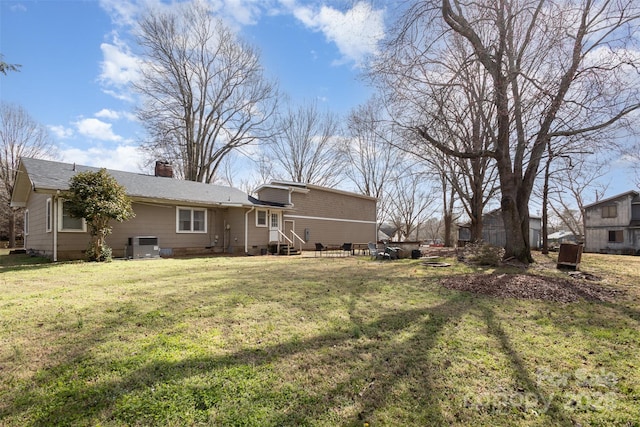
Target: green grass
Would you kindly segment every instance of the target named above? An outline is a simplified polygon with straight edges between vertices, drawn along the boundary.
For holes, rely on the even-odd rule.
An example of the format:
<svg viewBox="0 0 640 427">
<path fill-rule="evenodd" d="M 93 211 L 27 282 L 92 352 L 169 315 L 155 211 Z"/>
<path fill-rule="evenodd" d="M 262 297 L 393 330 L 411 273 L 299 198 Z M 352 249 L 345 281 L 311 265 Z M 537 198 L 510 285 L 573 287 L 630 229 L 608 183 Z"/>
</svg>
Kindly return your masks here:
<svg viewBox="0 0 640 427">
<path fill-rule="evenodd" d="M 50 264 L 28 257 L 0 255 L 0 426 L 99 425 L 104 426 L 145 425 L 340 426 L 386 425 L 587 426 L 639 426 L 640 410 L 640 258 L 584 254 L 582 270 L 604 277 L 602 284 L 623 290 L 616 302 L 608 303 L 582 302 L 567 304 L 530 300 L 499 299 L 444 289 L 437 282 L 440 276 L 485 271 L 453 263 L 452 268 L 426 268 L 413 260 L 378 262 L 356 257 L 334 259 L 271 257 L 210 258 Z"/>
</svg>

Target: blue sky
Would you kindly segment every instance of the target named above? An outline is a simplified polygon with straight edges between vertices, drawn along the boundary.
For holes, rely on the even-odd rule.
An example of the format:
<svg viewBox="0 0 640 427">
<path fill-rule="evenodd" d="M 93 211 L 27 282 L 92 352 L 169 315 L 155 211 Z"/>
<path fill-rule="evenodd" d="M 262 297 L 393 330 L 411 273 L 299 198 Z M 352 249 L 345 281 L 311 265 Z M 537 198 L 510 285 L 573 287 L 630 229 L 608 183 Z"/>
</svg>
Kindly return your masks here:
<svg viewBox="0 0 640 427">
<path fill-rule="evenodd" d="M 131 171 L 139 171 L 140 157 L 135 148 L 141 136 L 141 128 L 136 124 L 134 114 L 134 96 L 126 86 L 135 76 L 135 47 L 131 35 L 131 25 L 142 5 L 157 3 L 161 0 L 42 0 L 38 1 L 2 0 L 0 4 L 0 50 L 6 62 L 21 65 L 20 72 L 12 72 L 0 79 L 0 95 L 2 100 L 19 104 L 38 122 L 48 127 L 59 147 L 64 161 Z M 364 57 L 375 52 L 377 43 L 384 35 L 385 10 L 362 1 L 337 0 L 324 2 L 289 0 L 210 0 L 220 17 L 246 41 L 259 49 L 267 75 L 277 79 L 281 89 L 295 101 L 318 99 L 321 105 L 341 115 L 370 97 L 371 90 L 359 77 Z"/>
<path fill-rule="evenodd" d="M 21 64 L 20 72 L 12 72 L 0 78 L 0 99 L 22 105 L 35 120 L 49 128 L 64 161 L 130 171 L 140 171 L 141 157 L 136 148 L 142 132 L 134 117 L 134 96 L 126 86 L 135 76 L 135 47 L 131 35 L 132 24 L 142 6 L 160 4 L 163 0 L 0 0 L 0 50 L 6 62 Z M 341 115 L 368 99 L 372 91 L 360 77 L 362 62 L 367 55 L 374 54 L 389 22 L 396 2 L 375 0 L 209 0 L 217 10 L 217 14 L 244 39 L 259 49 L 267 74 L 277 79 L 281 89 L 295 101 L 318 99 L 321 105 Z M 627 168 L 612 163 L 615 173 L 608 176 L 610 195 L 633 189 L 632 175 Z"/>
</svg>

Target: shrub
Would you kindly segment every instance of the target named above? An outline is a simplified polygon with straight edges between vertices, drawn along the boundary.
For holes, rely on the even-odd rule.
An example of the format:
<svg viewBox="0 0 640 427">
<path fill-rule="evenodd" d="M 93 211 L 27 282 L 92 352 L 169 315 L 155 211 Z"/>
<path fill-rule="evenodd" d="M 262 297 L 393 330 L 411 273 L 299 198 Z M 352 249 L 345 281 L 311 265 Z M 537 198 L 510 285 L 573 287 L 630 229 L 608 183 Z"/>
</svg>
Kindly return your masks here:
<svg viewBox="0 0 640 427">
<path fill-rule="evenodd" d="M 504 249 L 487 243 L 483 241 L 478 241 L 473 243 L 469 244 L 464 247 L 462 260 L 468 263 L 477 265 L 488 266 L 498 266 L 500 265 L 504 255 Z"/>
</svg>

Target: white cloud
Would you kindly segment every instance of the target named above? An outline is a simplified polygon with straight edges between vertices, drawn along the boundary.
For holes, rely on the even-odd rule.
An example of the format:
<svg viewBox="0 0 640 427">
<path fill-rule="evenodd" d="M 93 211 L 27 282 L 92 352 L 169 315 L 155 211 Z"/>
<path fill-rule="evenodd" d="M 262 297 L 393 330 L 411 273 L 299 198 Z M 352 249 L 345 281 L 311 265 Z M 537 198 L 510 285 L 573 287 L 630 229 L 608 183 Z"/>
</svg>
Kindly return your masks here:
<svg viewBox="0 0 640 427">
<path fill-rule="evenodd" d="M 354 5 L 352 9 L 343 12 L 328 6 L 322 6 L 319 10 L 315 10 L 308 6 L 297 6 L 291 1 L 283 5 L 289 6 L 294 16 L 307 27 L 313 30 L 322 32 L 327 40 L 334 43 L 338 48 L 342 56 L 341 60 L 336 62 L 337 64 L 353 61 L 357 66 L 361 65 L 367 56 L 377 53 L 379 41 L 384 37 L 384 10 L 374 10 L 370 4 L 360 1 Z"/>
<path fill-rule="evenodd" d="M 82 149 L 74 147 L 61 149 L 61 153 L 62 161 L 69 163 L 74 163 L 87 166 L 139 173 L 146 173 L 143 168 L 144 160 L 142 153 L 137 146 L 127 145 L 118 145 L 114 147 L 93 147 L 86 149 Z"/>
<path fill-rule="evenodd" d="M 73 129 L 64 127 L 63 125 L 52 125 L 48 126 L 49 130 L 59 139 L 66 139 L 71 137 L 75 134 L 74 133 Z"/>
<path fill-rule="evenodd" d="M 141 4 L 137 1 L 121 0 L 100 0 L 100 5 L 110 16 L 115 25 L 131 27 L 135 26 L 138 15 L 140 11 Z"/>
<path fill-rule="evenodd" d="M 118 120 L 120 118 L 120 114 L 116 111 L 108 109 L 105 108 L 96 113 L 95 116 L 101 118 L 114 120 Z"/>
<path fill-rule="evenodd" d="M 14 3 L 8 8 L 13 12 L 27 12 L 27 10 L 26 6 L 20 3 Z"/>
<path fill-rule="evenodd" d="M 110 86 L 123 87 L 135 81 L 139 78 L 139 69 L 140 65 L 137 57 L 131 53 L 129 47 L 116 36 L 114 36 L 113 44 L 107 43 L 102 43 L 100 47 L 102 51 L 104 60 L 101 64 L 101 69 L 100 80 Z"/>
<path fill-rule="evenodd" d="M 79 134 L 90 138 L 105 141 L 120 141 L 124 138 L 115 134 L 112 129 L 112 124 L 104 122 L 95 118 L 85 118 L 74 123 Z"/>
<path fill-rule="evenodd" d="M 95 117 L 112 120 L 118 120 L 123 119 L 131 121 L 137 121 L 135 114 L 125 111 L 117 111 L 105 108 L 95 113 Z"/>
<path fill-rule="evenodd" d="M 134 102 L 134 98 L 132 93 L 130 92 L 119 90 L 119 91 L 103 88 L 102 91 L 106 94 L 111 96 L 116 99 L 130 103 Z"/>
<path fill-rule="evenodd" d="M 262 8 L 264 5 L 264 0 L 222 0 L 210 2 L 216 12 L 223 15 L 224 19 L 230 24 L 236 23 L 242 25 L 252 25 L 256 23 L 262 12 Z"/>
</svg>

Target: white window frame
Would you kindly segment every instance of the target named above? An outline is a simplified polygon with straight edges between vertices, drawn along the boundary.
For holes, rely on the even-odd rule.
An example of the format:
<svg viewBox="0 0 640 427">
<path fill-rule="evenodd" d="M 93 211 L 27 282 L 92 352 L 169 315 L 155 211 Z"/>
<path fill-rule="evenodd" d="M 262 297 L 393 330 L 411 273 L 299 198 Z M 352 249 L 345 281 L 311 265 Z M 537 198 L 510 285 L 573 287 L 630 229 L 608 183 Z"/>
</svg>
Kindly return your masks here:
<svg viewBox="0 0 640 427">
<path fill-rule="evenodd" d="M 195 208 L 191 207 L 177 206 L 176 209 L 176 233 L 195 234 L 203 234 L 207 233 L 208 225 L 208 213 L 206 208 Z M 182 230 L 180 227 L 180 211 L 190 211 L 190 230 Z M 193 230 L 194 218 L 194 212 L 203 212 L 204 216 L 204 230 Z"/>
<path fill-rule="evenodd" d="M 52 201 L 51 197 L 46 199 L 45 210 L 45 228 L 47 233 L 53 232 L 52 231 L 53 218 L 52 205 Z"/>
<path fill-rule="evenodd" d="M 256 210 L 256 227 L 261 227 L 265 228 L 268 227 L 268 221 L 269 219 L 268 210 L 263 209 L 260 209 Z M 259 213 L 264 213 L 264 221 L 263 223 L 259 222 Z"/>
<path fill-rule="evenodd" d="M 81 220 L 82 225 L 80 229 L 70 228 L 64 228 L 64 205 L 65 199 L 59 199 L 58 202 L 58 224 L 57 224 L 59 232 L 78 233 L 86 233 L 87 230 L 86 221 L 83 217 Z"/>
</svg>

